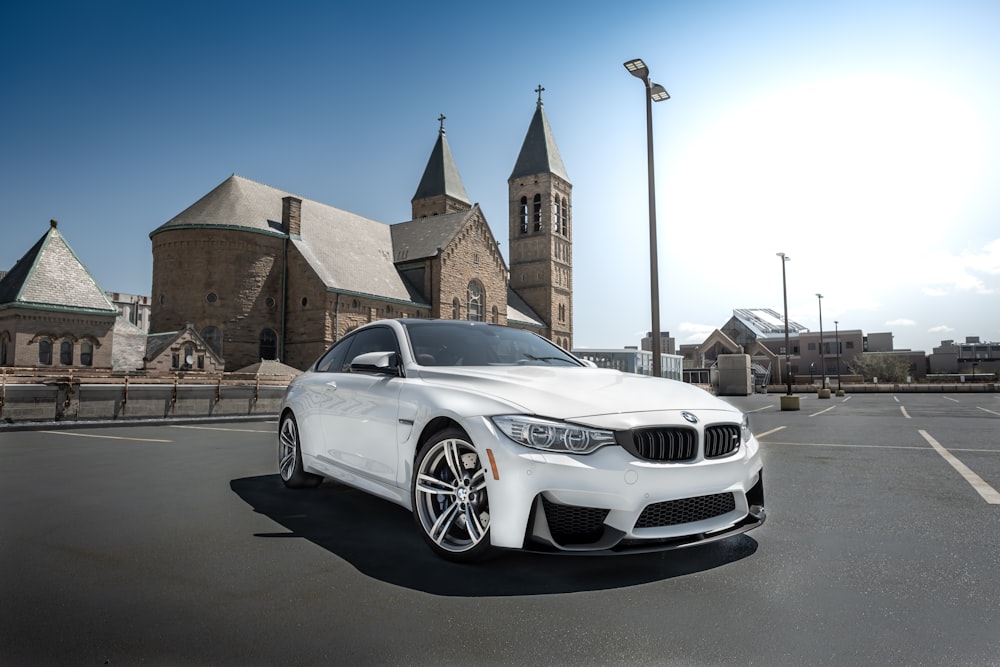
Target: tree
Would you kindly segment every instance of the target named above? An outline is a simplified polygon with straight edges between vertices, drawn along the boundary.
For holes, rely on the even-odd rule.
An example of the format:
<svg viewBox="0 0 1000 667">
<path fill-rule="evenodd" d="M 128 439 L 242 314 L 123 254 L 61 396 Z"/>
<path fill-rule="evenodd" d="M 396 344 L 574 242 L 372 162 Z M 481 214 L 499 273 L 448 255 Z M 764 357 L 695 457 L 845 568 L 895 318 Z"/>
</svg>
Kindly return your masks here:
<svg viewBox="0 0 1000 667">
<path fill-rule="evenodd" d="M 854 375 L 861 375 L 867 382 L 877 378 L 881 381 L 895 383 L 905 382 L 910 373 L 910 362 L 907 357 L 886 353 L 866 353 L 854 358 L 847 366 Z"/>
</svg>

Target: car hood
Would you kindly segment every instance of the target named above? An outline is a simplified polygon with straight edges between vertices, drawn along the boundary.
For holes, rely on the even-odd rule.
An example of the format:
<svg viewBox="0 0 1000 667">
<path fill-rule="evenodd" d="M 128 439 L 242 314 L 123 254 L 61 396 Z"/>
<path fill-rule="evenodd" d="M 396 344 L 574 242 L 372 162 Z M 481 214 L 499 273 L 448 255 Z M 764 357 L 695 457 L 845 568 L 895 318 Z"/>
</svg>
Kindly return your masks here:
<svg viewBox="0 0 1000 667">
<path fill-rule="evenodd" d="M 428 384 L 481 394 L 520 406 L 525 413 L 567 420 L 586 421 L 596 417 L 647 412 L 688 411 L 720 411 L 732 414 L 739 413 L 735 408 L 696 386 L 673 380 L 626 373 L 614 370 L 583 367 L 493 366 L 489 367 L 420 367 L 418 376 Z"/>
</svg>

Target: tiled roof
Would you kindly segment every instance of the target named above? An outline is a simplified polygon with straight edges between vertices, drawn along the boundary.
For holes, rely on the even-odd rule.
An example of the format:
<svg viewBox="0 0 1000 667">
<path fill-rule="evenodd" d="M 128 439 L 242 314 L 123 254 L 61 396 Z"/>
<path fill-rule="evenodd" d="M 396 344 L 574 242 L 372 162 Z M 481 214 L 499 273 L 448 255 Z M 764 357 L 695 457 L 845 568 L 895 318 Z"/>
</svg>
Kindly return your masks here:
<svg viewBox="0 0 1000 667">
<path fill-rule="evenodd" d="M 439 250 L 444 249 L 459 232 L 478 207 L 469 210 L 443 215 L 432 216 L 395 224 L 391 226 L 391 233 L 394 261 L 399 262 L 422 259 L 435 256 Z"/>
<path fill-rule="evenodd" d="M 39 240 L 8 272 L 0 282 L 0 305 L 34 307 L 61 310 L 98 312 L 102 314 L 117 315 L 117 310 L 104 293 L 59 232 L 54 221 L 49 229 Z"/>
<path fill-rule="evenodd" d="M 177 228 L 204 227 L 231 228 L 281 235 L 282 198 L 293 195 L 301 200 L 301 238 L 292 238 L 292 242 L 328 288 L 408 302 L 423 300 L 411 291 L 394 266 L 392 255 L 392 234 L 388 225 L 241 177 L 234 174 L 187 209 L 152 232 L 150 237 Z"/>
</svg>

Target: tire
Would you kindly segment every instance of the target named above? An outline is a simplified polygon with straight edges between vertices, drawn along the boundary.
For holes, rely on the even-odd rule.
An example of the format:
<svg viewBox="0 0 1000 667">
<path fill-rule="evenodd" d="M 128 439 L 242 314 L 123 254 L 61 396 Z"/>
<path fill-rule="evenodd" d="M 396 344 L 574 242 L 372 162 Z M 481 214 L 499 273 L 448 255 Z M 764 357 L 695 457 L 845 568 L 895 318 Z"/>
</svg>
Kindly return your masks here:
<svg viewBox="0 0 1000 667">
<path fill-rule="evenodd" d="M 278 466 L 279 474 L 285 486 L 289 488 L 310 488 L 318 486 L 322 481 L 322 477 L 304 471 L 302 461 L 300 435 L 294 418 L 290 413 L 283 416 L 279 426 L 278 439 Z"/>
<path fill-rule="evenodd" d="M 434 435 L 419 451 L 414 468 L 414 481 L 411 492 L 414 518 L 424 539 L 435 553 L 444 559 L 461 562 L 471 562 L 483 559 L 491 550 L 489 531 L 490 512 L 486 484 L 486 471 L 477 451 L 463 431 L 457 428 L 448 428 Z"/>
</svg>

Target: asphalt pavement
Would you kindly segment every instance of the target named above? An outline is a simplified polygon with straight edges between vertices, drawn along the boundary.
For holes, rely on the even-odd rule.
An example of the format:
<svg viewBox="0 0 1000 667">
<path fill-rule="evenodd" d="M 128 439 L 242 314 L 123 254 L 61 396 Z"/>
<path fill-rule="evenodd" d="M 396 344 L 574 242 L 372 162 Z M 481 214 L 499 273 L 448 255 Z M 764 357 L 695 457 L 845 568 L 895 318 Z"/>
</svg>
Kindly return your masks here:
<svg viewBox="0 0 1000 667">
<path fill-rule="evenodd" d="M 365 664 L 490 665 L 1000 665 L 1000 394 L 854 395 L 826 400 L 803 394 L 800 412 L 780 412 L 775 394 L 725 399 L 749 412 L 764 455 L 767 521 L 759 530 L 712 544 L 664 553 L 608 557 L 562 557 L 507 552 L 481 565 L 456 565 L 439 560 L 425 547 L 409 514 L 397 506 L 329 482 L 314 490 L 288 492 L 277 478 L 275 422 L 80 427 L 0 433 L 0 665 L 188 665 Z"/>
</svg>

